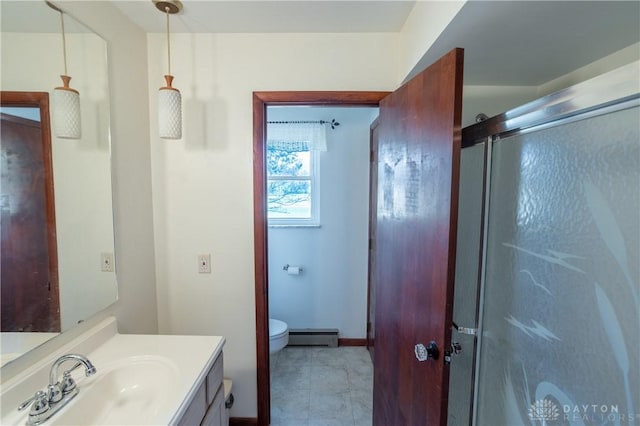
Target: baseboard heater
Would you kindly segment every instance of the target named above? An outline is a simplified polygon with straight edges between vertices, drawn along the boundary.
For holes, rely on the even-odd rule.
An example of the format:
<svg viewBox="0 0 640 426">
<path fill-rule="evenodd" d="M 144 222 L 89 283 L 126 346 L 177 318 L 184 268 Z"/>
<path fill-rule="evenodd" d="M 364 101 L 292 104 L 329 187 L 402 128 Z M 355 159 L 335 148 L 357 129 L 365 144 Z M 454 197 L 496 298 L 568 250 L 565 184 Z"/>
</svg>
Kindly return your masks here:
<svg viewBox="0 0 640 426">
<path fill-rule="evenodd" d="M 289 329 L 289 337 L 288 346 L 319 346 L 338 347 L 338 329 Z"/>
</svg>

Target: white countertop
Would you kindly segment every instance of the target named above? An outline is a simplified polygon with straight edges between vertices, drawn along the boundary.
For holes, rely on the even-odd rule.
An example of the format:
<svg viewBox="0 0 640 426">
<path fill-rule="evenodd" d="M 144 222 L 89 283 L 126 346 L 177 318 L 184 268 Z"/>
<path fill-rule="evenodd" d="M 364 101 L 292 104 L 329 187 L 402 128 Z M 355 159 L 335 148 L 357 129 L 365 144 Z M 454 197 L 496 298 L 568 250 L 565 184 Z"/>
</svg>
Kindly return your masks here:
<svg viewBox="0 0 640 426">
<path fill-rule="evenodd" d="M 97 373 L 86 378 L 80 368 L 74 373 L 80 393 L 77 397 L 45 423 L 53 425 L 61 418 L 75 418 L 86 409 L 85 425 L 88 418 L 94 418 L 94 425 L 102 422 L 99 411 L 118 410 L 117 404 L 98 399 L 103 398 L 104 384 L 110 372 L 119 371 L 127 374 L 140 372 L 143 376 L 133 379 L 144 385 L 155 386 L 160 398 L 154 395 L 153 405 L 143 423 L 133 421 L 139 424 L 174 424 L 181 417 L 198 388 L 221 351 L 225 341 L 221 336 L 147 335 L 120 334 L 115 331 L 115 318 L 112 323 L 104 322 L 95 332 L 93 336 L 84 336 L 65 346 L 50 357 L 27 369 L 21 374 L 2 384 L 0 424 L 25 424 L 28 410 L 19 413 L 16 408 L 19 403 L 33 395 L 36 390 L 46 388 L 49 369 L 54 360 L 64 353 L 79 353 L 86 356 L 97 369 Z M 76 410 L 71 417 L 64 414 L 70 410 Z M 144 375 L 150 373 L 148 381 Z M 105 414 L 104 419 L 112 418 Z"/>
</svg>

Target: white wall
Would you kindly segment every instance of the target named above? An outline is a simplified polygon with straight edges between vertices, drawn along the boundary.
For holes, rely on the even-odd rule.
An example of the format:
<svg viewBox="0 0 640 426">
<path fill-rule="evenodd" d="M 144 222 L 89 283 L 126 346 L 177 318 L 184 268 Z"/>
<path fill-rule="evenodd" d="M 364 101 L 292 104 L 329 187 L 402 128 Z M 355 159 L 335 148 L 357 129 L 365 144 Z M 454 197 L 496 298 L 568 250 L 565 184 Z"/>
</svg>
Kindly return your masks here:
<svg viewBox="0 0 640 426">
<path fill-rule="evenodd" d="M 113 180 L 113 198 L 116 258 L 119 300 L 108 308 L 67 332 L 8 365 L 2 368 L 2 380 L 8 380 L 31 363 L 46 356 L 52 351 L 109 315 L 116 315 L 121 333 L 157 333 L 157 312 L 155 282 L 153 223 L 151 200 L 151 180 L 149 146 L 149 114 L 147 84 L 146 35 L 108 2 L 58 1 L 56 3 L 82 21 L 108 41 L 108 48 Z M 56 68 L 53 74 L 54 81 L 59 73 Z M 5 64 L 3 59 L 2 68 L 4 73 Z"/>
<path fill-rule="evenodd" d="M 538 87 L 538 94 L 540 97 L 579 83 L 610 71 L 636 61 L 640 60 L 640 42 L 622 49 L 571 72 L 543 84 Z"/>
<path fill-rule="evenodd" d="M 165 35 L 152 33 L 148 37 L 149 79 L 149 96 L 151 115 L 154 220 L 160 332 L 165 333 L 210 334 L 226 336 L 225 375 L 233 379 L 236 402 L 231 414 L 240 417 L 255 417 L 257 408 L 255 336 L 253 194 L 252 153 L 252 92 L 274 90 L 389 90 L 395 87 L 397 34 L 177 34 L 172 37 L 172 70 L 175 76 L 174 85 L 183 92 L 184 117 L 183 140 L 162 140 L 158 137 L 156 113 L 157 89 L 162 85 L 166 64 Z M 212 274 L 197 274 L 197 254 L 212 254 Z"/>
<path fill-rule="evenodd" d="M 81 96 L 82 136 L 79 140 L 60 139 L 54 136 L 55 122 L 52 122 L 52 136 L 51 140 L 55 205 L 61 324 L 63 332 L 113 303 L 118 298 L 115 272 L 101 272 L 101 252 L 114 252 L 109 125 L 108 79 L 106 64 L 106 42 L 92 34 L 69 34 L 67 38 L 68 70 L 72 77 L 71 86 L 79 91 Z M 58 75 L 63 71 L 59 34 L 2 33 L 2 90 L 49 92 L 51 117 L 55 116 L 52 92 L 54 87 L 63 85 Z"/>
<path fill-rule="evenodd" d="M 369 186 L 369 125 L 377 115 L 377 108 L 323 108 L 289 107 L 285 108 L 268 108 L 268 120 L 301 120 L 336 119 L 341 125 L 336 129 L 327 131 L 327 152 L 319 152 L 320 162 L 320 217 L 321 227 L 303 228 L 296 227 L 290 228 L 272 227 L 268 228 L 269 304 L 270 316 L 284 321 L 292 328 L 338 328 L 340 338 L 366 338 Z M 302 275 L 288 275 L 282 268 L 284 264 L 298 265 L 304 267 Z"/>
<path fill-rule="evenodd" d="M 535 99 L 538 97 L 538 88 L 535 86 L 487 86 L 465 85 L 463 89 L 462 122 L 462 128 L 474 124 L 476 115 L 483 113 L 490 117 L 497 115 Z"/>
</svg>

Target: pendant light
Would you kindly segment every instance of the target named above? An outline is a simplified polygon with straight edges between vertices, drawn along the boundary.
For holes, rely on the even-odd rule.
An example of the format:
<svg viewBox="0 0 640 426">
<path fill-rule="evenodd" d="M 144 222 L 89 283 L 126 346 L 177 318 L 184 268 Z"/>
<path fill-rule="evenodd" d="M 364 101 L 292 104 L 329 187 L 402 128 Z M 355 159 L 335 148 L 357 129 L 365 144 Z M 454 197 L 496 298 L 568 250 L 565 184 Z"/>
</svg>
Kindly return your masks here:
<svg viewBox="0 0 640 426">
<path fill-rule="evenodd" d="M 161 138 L 170 139 L 180 139 L 182 136 L 182 100 L 180 91 L 172 86 L 172 82 L 174 78 L 171 74 L 171 59 L 170 38 L 169 15 L 179 13 L 183 7 L 181 1 L 163 1 L 153 0 L 155 7 L 166 15 L 167 50 L 168 68 L 168 73 L 164 77 L 166 81 L 166 86 L 160 88 L 158 98 L 158 108 L 159 134 Z"/>
<path fill-rule="evenodd" d="M 55 88 L 53 92 L 53 101 L 54 131 L 56 136 L 60 138 L 73 139 L 79 139 L 81 136 L 81 120 L 79 92 L 69 86 L 71 78 L 68 74 L 67 69 L 66 41 L 63 11 L 51 3 L 47 1 L 47 5 L 60 13 L 64 69 L 64 74 L 60 76 L 63 82 L 63 86 Z"/>
</svg>

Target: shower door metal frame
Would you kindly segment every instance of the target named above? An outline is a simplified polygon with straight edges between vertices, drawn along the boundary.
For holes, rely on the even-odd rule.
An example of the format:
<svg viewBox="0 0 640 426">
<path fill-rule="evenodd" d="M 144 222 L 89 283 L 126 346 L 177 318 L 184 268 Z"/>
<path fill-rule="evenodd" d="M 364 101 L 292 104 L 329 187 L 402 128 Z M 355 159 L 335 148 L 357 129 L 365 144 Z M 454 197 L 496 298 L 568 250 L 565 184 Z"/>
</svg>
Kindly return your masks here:
<svg viewBox="0 0 640 426">
<path fill-rule="evenodd" d="M 594 78 L 538 99 L 478 123 L 462 129 L 462 148 L 484 142 L 489 137 L 503 137 L 526 131 L 531 131 L 560 124 L 572 120 L 576 120 L 634 106 L 640 101 L 640 60 Z"/>
<path fill-rule="evenodd" d="M 638 106 L 640 105 L 640 61 L 636 61 L 602 75 L 535 100 L 483 121 L 462 129 L 462 149 L 484 143 L 485 167 L 483 181 L 482 223 L 480 253 L 476 317 L 477 335 L 473 369 L 470 424 L 477 425 L 477 410 L 479 379 L 477 372 L 481 353 L 484 310 L 486 269 L 486 252 L 490 206 L 492 145 L 505 137 L 537 131 L 548 128 Z"/>
</svg>

